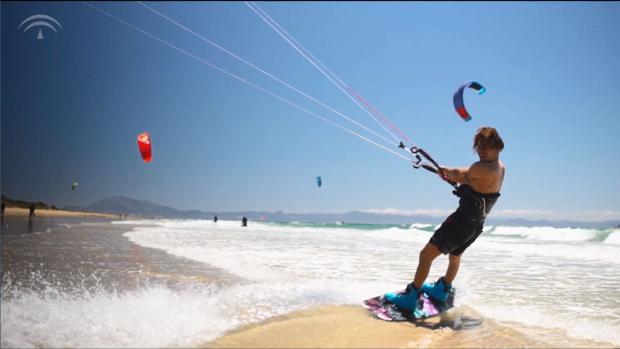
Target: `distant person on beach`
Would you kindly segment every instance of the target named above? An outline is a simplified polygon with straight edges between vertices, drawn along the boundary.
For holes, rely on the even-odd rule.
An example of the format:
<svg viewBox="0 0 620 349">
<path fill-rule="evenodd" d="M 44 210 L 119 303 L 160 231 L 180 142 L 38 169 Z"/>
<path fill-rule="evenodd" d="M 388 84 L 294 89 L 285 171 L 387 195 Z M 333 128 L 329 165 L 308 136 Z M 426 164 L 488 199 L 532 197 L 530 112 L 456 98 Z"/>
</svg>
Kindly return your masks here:
<svg viewBox="0 0 620 349">
<path fill-rule="evenodd" d="M 499 159 L 499 153 L 504 149 L 504 143 L 496 130 L 491 127 L 483 127 L 478 129 L 474 137 L 473 148 L 478 155 L 480 160 L 474 163 L 468 168 L 454 168 L 440 167 L 438 173 L 442 179 L 452 181 L 460 184 L 453 194 L 460 197 L 458 208 L 440 226 L 420 253 L 418 265 L 413 281 L 407 286 L 404 294 L 388 293 L 384 296 L 387 301 L 407 310 L 414 310 L 420 295 L 424 292 L 438 301 L 445 302 L 450 294 L 452 283 L 457 274 L 462 254 L 477 238 L 481 234 L 486 217 L 499 197 L 505 173 L 505 166 Z M 424 283 L 429 273 L 432 261 L 441 254 L 449 254 L 449 264 L 445 275 L 433 284 Z"/>
<path fill-rule="evenodd" d="M 4 198 L 4 196 L 3 195 L 1 205 L 1 209 L 0 220 L 3 221 L 5 213 L 6 205 Z"/>
<path fill-rule="evenodd" d="M 29 207 L 29 219 L 32 220 L 34 219 L 35 215 L 35 205 L 36 204 L 32 203 L 31 204 Z"/>
<path fill-rule="evenodd" d="M 242 219 L 242 227 L 247 227 L 247 218 L 244 216 Z"/>
<path fill-rule="evenodd" d="M 218 218 L 216 214 L 213 219 L 213 222 L 217 222 L 218 220 Z"/>
</svg>

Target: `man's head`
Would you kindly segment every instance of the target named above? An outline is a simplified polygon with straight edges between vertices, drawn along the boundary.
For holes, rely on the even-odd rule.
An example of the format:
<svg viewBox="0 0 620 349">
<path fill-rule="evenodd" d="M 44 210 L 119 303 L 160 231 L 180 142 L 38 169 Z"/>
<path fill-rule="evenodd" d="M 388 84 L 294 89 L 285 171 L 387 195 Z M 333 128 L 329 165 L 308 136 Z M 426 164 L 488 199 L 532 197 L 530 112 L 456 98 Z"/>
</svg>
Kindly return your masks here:
<svg viewBox="0 0 620 349">
<path fill-rule="evenodd" d="M 503 140 L 501 138 L 495 128 L 489 127 L 482 127 L 477 130 L 474 138 L 473 147 L 474 151 L 478 153 L 481 161 L 493 161 L 497 160 L 499 153 L 503 150 L 504 146 Z"/>
</svg>

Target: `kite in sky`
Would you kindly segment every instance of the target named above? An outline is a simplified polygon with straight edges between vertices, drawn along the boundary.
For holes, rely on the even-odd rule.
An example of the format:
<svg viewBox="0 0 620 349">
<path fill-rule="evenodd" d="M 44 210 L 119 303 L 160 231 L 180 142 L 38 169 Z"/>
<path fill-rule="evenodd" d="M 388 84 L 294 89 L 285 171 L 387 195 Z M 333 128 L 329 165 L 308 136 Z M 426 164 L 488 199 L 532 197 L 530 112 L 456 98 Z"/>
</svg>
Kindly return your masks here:
<svg viewBox="0 0 620 349">
<path fill-rule="evenodd" d="M 469 81 L 462 85 L 454 94 L 453 98 L 454 108 L 464 121 L 468 121 L 472 119 L 465 107 L 463 99 L 463 94 L 466 88 L 471 88 L 478 92 L 479 95 L 483 94 L 486 90 L 481 84 L 475 81 Z"/>
</svg>

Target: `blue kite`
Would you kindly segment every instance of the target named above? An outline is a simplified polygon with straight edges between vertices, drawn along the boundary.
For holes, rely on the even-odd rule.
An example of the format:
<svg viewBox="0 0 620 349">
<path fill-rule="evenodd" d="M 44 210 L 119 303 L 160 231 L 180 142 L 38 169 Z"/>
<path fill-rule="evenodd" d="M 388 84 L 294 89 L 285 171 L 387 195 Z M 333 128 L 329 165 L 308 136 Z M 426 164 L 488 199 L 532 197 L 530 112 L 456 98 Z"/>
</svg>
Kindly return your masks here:
<svg viewBox="0 0 620 349">
<path fill-rule="evenodd" d="M 475 90 L 481 96 L 486 90 L 481 84 L 475 81 L 469 81 L 464 84 L 454 93 L 453 98 L 454 107 L 457 112 L 464 121 L 468 121 L 471 120 L 471 116 L 466 109 L 463 100 L 463 94 L 466 88 L 470 88 Z"/>
</svg>

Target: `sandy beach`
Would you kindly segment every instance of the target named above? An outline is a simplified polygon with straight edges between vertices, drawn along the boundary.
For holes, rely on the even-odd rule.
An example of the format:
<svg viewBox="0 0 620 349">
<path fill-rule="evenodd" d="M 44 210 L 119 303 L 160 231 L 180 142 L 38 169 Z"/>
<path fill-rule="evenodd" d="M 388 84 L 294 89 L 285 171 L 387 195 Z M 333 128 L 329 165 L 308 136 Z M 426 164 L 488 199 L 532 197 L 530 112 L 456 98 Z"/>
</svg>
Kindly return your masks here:
<svg viewBox="0 0 620 349">
<path fill-rule="evenodd" d="M 102 213 L 90 212 L 72 211 L 62 210 L 40 209 L 36 209 L 35 216 L 46 217 L 90 217 L 113 218 L 118 218 L 119 215 Z M 5 213 L 6 216 L 11 216 L 18 217 L 29 216 L 29 209 L 24 208 L 12 207 L 7 207 Z"/>
<path fill-rule="evenodd" d="M 371 316 L 365 308 L 349 305 L 327 306 L 287 314 L 233 331 L 212 342 L 205 344 L 207 348 L 355 348 L 377 348 L 426 347 L 452 331 L 448 328 L 440 330 L 434 330 L 422 327 L 416 327 L 413 323 L 403 322 L 388 322 L 379 320 Z M 437 324 L 437 320 L 430 322 Z"/>
<path fill-rule="evenodd" d="M 217 339 L 204 345 L 205 348 L 513 348 L 517 347 L 540 348 L 593 348 L 597 347 L 608 348 L 610 344 L 587 341 L 567 341 L 565 334 L 540 331 L 539 336 L 536 335 L 537 329 L 532 328 L 522 332 L 516 329 L 499 324 L 489 319 L 483 319 L 470 308 L 466 307 L 448 313 L 441 317 L 436 317 L 419 324 L 408 322 L 390 322 L 377 319 L 361 306 L 341 305 L 319 307 L 309 310 L 299 311 L 280 316 L 231 331 Z"/>
</svg>

